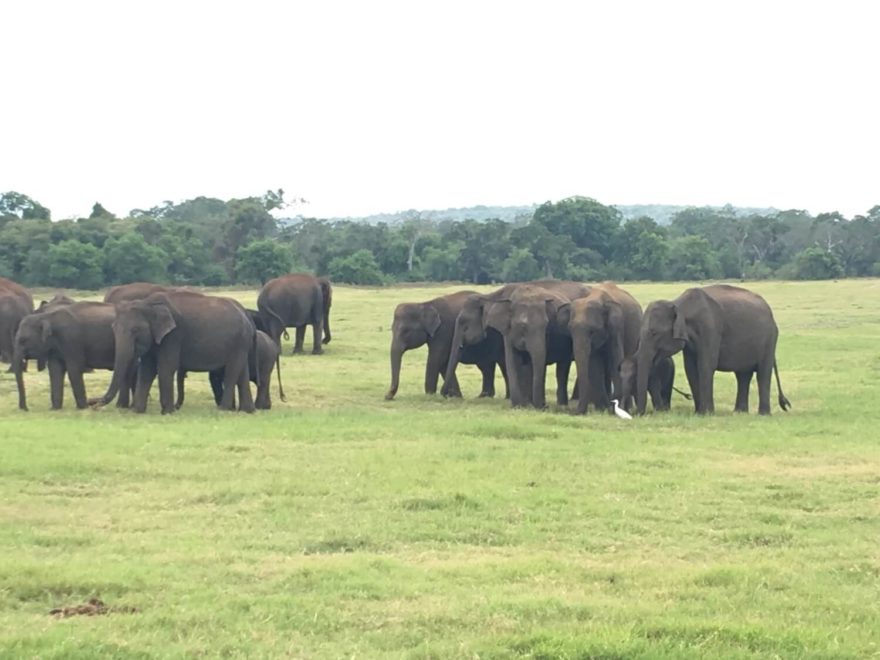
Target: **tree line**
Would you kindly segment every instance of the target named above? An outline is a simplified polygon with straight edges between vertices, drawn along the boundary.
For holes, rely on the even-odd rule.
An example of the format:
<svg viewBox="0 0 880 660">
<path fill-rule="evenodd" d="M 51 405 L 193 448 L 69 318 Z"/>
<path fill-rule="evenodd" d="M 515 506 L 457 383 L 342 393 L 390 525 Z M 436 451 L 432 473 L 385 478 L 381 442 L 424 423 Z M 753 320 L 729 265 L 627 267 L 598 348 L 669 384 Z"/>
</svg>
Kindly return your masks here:
<svg viewBox="0 0 880 660">
<path fill-rule="evenodd" d="M 92 289 L 132 281 L 218 286 L 261 282 L 283 273 L 300 270 L 326 275 L 335 281 L 368 285 L 422 281 L 507 282 L 552 277 L 584 281 L 613 280 L 804 279 L 880 276 L 880 205 L 849 220 L 835 211 L 814 216 L 802 210 L 743 212 L 733 207 L 680 209 L 665 226 L 647 215 L 625 220 L 618 209 L 582 196 L 541 204 L 529 215 L 518 215 L 512 222 L 499 219 L 438 219 L 430 214 L 411 210 L 395 223 L 301 218 L 277 220 L 273 214 L 286 206 L 282 189 L 249 198 L 225 200 L 204 197 L 135 210 L 120 218 L 97 202 L 88 217 L 52 222 L 50 210 L 28 196 L 13 191 L 0 195 L 0 275 L 34 286 Z"/>
</svg>

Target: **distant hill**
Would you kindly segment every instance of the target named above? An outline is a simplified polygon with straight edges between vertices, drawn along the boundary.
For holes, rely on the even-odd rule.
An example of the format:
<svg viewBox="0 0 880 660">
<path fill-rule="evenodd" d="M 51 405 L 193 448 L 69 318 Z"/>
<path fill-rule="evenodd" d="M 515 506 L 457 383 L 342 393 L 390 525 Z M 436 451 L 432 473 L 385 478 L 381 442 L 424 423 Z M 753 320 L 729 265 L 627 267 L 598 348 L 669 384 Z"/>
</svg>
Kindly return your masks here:
<svg viewBox="0 0 880 660">
<path fill-rule="evenodd" d="M 418 218 L 435 222 L 450 221 L 462 221 L 468 219 L 482 221 L 495 218 L 510 222 L 527 222 L 539 205 L 534 204 L 525 206 L 487 206 L 483 205 L 461 208 L 450 208 L 442 210 L 410 210 L 392 213 L 383 213 L 364 216 L 336 217 L 324 218 L 332 222 L 341 221 L 362 222 L 370 224 L 385 223 L 391 225 L 399 224 L 409 219 Z M 669 224 L 673 216 L 680 211 L 694 206 L 692 205 L 643 205 L 615 205 L 621 212 L 625 220 L 646 216 L 651 217 L 661 225 Z M 716 209 L 729 208 L 739 215 L 759 214 L 764 215 L 775 213 L 777 209 L 769 208 L 735 207 L 728 205 L 724 207 L 708 207 Z M 283 225 L 295 223 L 298 218 L 283 218 L 278 221 Z"/>
</svg>

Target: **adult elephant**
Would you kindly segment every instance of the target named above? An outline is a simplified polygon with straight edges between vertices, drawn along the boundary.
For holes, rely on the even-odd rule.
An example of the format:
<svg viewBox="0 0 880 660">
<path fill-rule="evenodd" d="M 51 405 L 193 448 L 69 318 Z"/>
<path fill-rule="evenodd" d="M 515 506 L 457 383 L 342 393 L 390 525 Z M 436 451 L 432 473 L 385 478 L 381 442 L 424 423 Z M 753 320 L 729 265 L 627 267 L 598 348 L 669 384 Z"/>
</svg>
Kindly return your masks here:
<svg viewBox="0 0 880 660">
<path fill-rule="evenodd" d="M 14 365 L 18 365 L 19 373 L 25 360 L 34 358 L 48 366 L 50 381 L 50 402 L 53 410 L 61 409 L 63 403 L 64 376 L 66 372 L 78 408 L 84 408 L 88 405 L 83 377 L 83 373 L 96 369 L 113 369 L 115 365 L 114 339 L 112 325 L 115 319 L 114 305 L 89 301 L 76 303 L 49 305 L 44 311 L 31 314 L 22 319 L 15 340 Z M 19 379 L 19 408 L 27 410 L 26 396 L 23 379 Z M 120 407 L 128 407 L 129 387 L 125 387 L 119 401 Z"/>
<path fill-rule="evenodd" d="M 670 411 L 671 403 L 671 397 L 673 390 L 687 399 L 691 399 L 690 395 L 674 387 L 675 365 L 671 356 L 661 359 L 653 365 L 648 381 L 648 390 L 654 411 Z M 637 386 L 638 360 L 638 350 L 635 355 L 625 358 L 621 364 L 619 370 L 621 389 L 619 397 L 620 405 L 627 411 L 631 410 Z"/>
<path fill-rule="evenodd" d="M 138 413 L 145 412 L 149 391 L 158 374 L 160 403 L 163 414 L 173 413 L 176 409 L 173 391 L 175 371 L 212 371 L 224 368 L 224 392 L 220 407 L 226 410 L 235 410 L 234 388 L 238 388 L 239 410 L 252 413 L 255 408 L 249 385 L 248 355 L 255 347 L 256 330 L 240 303 L 231 299 L 204 295 L 200 293 L 180 290 L 155 293 L 143 299 L 116 303 L 116 321 L 114 325 L 116 352 L 114 375 L 107 393 L 95 403 L 106 405 L 116 397 L 120 383 L 125 383 L 133 366 L 140 359 L 133 408 Z"/>
<path fill-rule="evenodd" d="M 427 344 L 428 348 L 425 377 L 425 394 L 436 393 L 438 379 L 443 376 L 445 380 L 444 391 L 453 396 L 461 396 L 459 385 L 453 371 L 452 377 L 445 375 L 451 352 L 456 319 L 466 300 L 476 292 L 470 291 L 461 291 L 423 302 L 415 303 L 401 303 L 395 309 L 392 327 L 392 339 L 390 353 L 392 381 L 385 398 L 390 401 L 397 394 L 403 353 Z M 484 377 L 480 396 L 494 396 L 495 368 L 498 364 L 507 385 L 507 376 L 503 358 L 503 345 L 499 334 L 487 337 L 469 347 L 458 357 L 458 361 L 477 365 Z"/>
<path fill-rule="evenodd" d="M 257 392 L 255 403 L 255 409 L 271 409 L 271 401 L 270 390 L 272 371 L 276 365 L 280 351 L 279 346 L 264 332 L 257 329 L 256 338 L 256 349 L 249 354 L 248 367 L 250 379 L 257 387 Z M 223 400 L 225 371 L 223 368 L 209 372 L 209 379 L 216 405 L 220 405 Z M 178 386 L 176 408 L 180 408 L 183 404 L 185 397 L 185 384 L 186 372 L 181 369 L 178 373 Z M 286 400 L 284 394 L 279 371 L 278 377 L 279 393 L 282 401 Z"/>
<path fill-rule="evenodd" d="M 12 294 L 20 298 L 33 310 L 34 307 L 32 294 L 24 287 L 15 281 L 2 277 L 0 277 L 0 293 L 7 292 Z"/>
<path fill-rule="evenodd" d="M 13 355 L 14 350 L 15 336 L 21 322 L 25 317 L 33 312 L 33 308 L 25 298 L 7 290 L 0 290 L 0 361 L 13 365 L 10 371 L 14 371 Z"/>
<path fill-rule="evenodd" d="M 596 382 L 611 382 L 615 398 L 622 400 L 621 390 L 620 367 L 625 358 L 634 354 L 638 346 L 642 309 L 638 302 L 627 292 L 611 282 L 606 282 L 593 287 L 588 295 L 572 301 L 569 326 L 580 392 L 587 392 L 591 378 Z M 577 414 L 587 413 L 587 397 L 578 397 Z M 591 364 L 593 369 L 601 368 L 601 374 L 589 374 Z M 599 407 L 605 409 L 611 404 L 608 397 Z M 600 359 L 590 360 L 595 355 Z"/>
<path fill-rule="evenodd" d="M 648 382 L 652 366 L 662 359 L 683 351 L 685 369 L 697 414 L 714 413 L 714 371 L 735 372 L 737 380 L 736 412 L 748 412 L 749 390 L 753 374 L 757 373 L 759 396 L 759 413 L 769 415 L 771 379 L 775 371 L 779 406 L 786 411 L 791 405 L 782 392 L 775 358 L 778 330 L 770 307 L 761 296 L 745 289 L 729 285 L 711 285 L 687 290 L 673 301 L 664 300 L 652 302 L 645 311 L 641 327 L 637 366 L 636 408 L 641 415 L 645 413 Z"/>
<path fill-rule="evenodd" d="M 259 293 L 257 305 L 271 336 L 279 346 L 286 327 L 313 326 L 313 354 L 322 354 L 322 336 L 324 325 L 324 298 L 321 286 L 317 278 L 309 274 L 296 273 L 282 276 L 271 280 L 265 284 Z M 302 352 L 303 347 L 294 345 L 293 353 Z"/>
<path fill-rule="evenodd" d="M 446 383 L 441 391 L 446 396 L 449 392 L 449 383 L 453 382 L 460 352 L 476 344 L 485 340 L 488 336 L 501 333 L 489 323 L 489 311 L 496 302 L 509 302 L 513 293 L 519 288 L 527 285 L 540 288 L 552 293 L 558 294 L 570 300 L 578 299 L 589 294 L 591 290 L 590 286 L 578 282 L 548 279 L 522 283 L 513 283 L 505 285 L 493 292 L 484 295 L 474 294 L 467 299 L 456 319 L 453 346 L 459 348 L 452 355 L 446 373 Z M 567 392 L 557 394 L 557 400 L 565 405 L 568 400 Z M 566 382 L 569 366 L 568 369 L 564 369 Z M 574 395 L 578 395 L 577 390 Z"/>
</svg>

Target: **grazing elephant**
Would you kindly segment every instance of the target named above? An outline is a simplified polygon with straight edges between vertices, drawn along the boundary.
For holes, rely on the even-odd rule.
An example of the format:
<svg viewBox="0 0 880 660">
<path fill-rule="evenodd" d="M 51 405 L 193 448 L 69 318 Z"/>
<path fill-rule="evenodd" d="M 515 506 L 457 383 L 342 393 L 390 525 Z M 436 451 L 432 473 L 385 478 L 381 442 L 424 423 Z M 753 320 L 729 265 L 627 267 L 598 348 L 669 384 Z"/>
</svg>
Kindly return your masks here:
<svg viewBox="0 0 880 660">
<path fill-rule="evenodd" d="M 77 407 L 81 409 L 88 405 L 83 377 L 83 373 L 96 369 L 113 369 L 115 365 L 114 339 L 112 326 L 115 319 L 114 305 L 89 301 L 48 307 L 44 311 L 31 314 L 22 319 L 15 340 L 14 364 L 21 364 L 28 359 L 35 358 L 48 365 L 50 380 L 50 400 L 53 411 L 63 406 L 63 382 L 66 371 L 75 398 Z M 23 379 L 19 384 L 19 408 L 27 410 Z M 119 407 L 127 407 L 129 387 L 124 387 L 119 402 Z"/>
<path fill-rule="evenodd" d="M 590 382 L 611 381 L 614 397 L 622 401 L 619 367 L 625 358 L 632 355 L 637 350 L 642 312 L 641 306 L 631 295 L 610 281 L 594 286 L 587 296 L 572 301 L 569 328 L 577 370 L 578 385 L 581 392 L 587 392 Z M 598 362 L 590 359 L 595 355 L 599 358 L 598 363 L 603 373 L 591 376 L 588 372 L 589 366 Z M 587 397 L 578 397 L 577 414 L 587 413 Z M 599 408 L 605 409 L 611 404 L 609 395 Z"/>
<path fill-rule="evenodd" d="M 473 291 L 461 291 L 420 303 L 401 303 L 395 309 L 392 327 L 392 340 L 390 352 L 392 381 L 385 398 L 390 401 L 397 394 L 403 352 L 428 344 L 428 351 L 425 379 L 425 393 L 432 394 L 436 393 L 438 379 L 441 375 L 446 379 L 446 371 L 450 358 L 456 318 L 469 296 L 474 295 Z M 506 370 L 503 361 L 503 347 L 500 335 L 494 334 L 466 348 L 458 357 L 458 361 L 477 365 L 483 376 L 481 396 L 495 396 L 494 380 L 496 363 L 500 365 L 502 374 L 507 384 Z M 462 396 L 454 372 L 450 380 L 446 380 L 444 390 L 450 396 Z"/>
<path fill-rule="evenodd" d="M 234 388 L 238 388 L 239 410 L 252 413 L 255 408 L 249 385 L 248 355 L 255 347 L 256 330 L 242 306 L 235 300 L 186 291 L 157 292 L 141 300 L 116 302 L 116 320 L 114 327 L 116 354 L 113 378 L 106 394 L 95 403 L 106 406 L 116 396 L 120 383 L 126 382 L 133 365 L 140 359 L 133 408 L 137 413 L 145 413 L 150 387 L 158 374 L 161 412 L 168 415 L 176 410 L 173 392 L 175 371 L 212 371 L 224 368 L 224 390 L 220 408 L 234 411 Z"/>
<path fill-rule="evenodd" d="M 309 274 L 298 273 L 285 275 L 271 280 L 264 285 L 258 296 L 258 308 L 270 335 L 279 346 L 286 327 L 313 326 L 313 354 L 322 354 L 322 334 L 324 330 L 324 294 L 317 278 Z M 294 345 L 293 353 L 302 352 L 302 346 Z M 330 340 L 325 337 L 325 343 Z"/>
<path fill-rule="evenodd" d="M 174 288 L 147 282 L 135 282 L 133 283 L 125 284 L 112 287 L 105 293 L 104 302 L 111 303 L 116 303 L 126 301 L 141 300 L 155 293 L 174 290 Z"/>
<path fill-rule="evenodd" d="M 690 401 L 691 396 L 674 387 L 675 365 L 672 357 L 665 357 L 654 364 L 648 380 L 648 389 L 654 411 L 668 411 L 671 406 L 671 395 L 674 390 Z M 625 358 L 620 366 L 619 371 L 621 385 L 620 398 L 621 405 L 627 412 L 631 410 L 637 384 L 638 352 L 632 356 Z"/>
<path fill-rule="evenodd" d="M 503 286 L 495 291 L 486 295 L 474 294 L 466 299 L 464 305 L 455 320 L 455 330 L 452 345 L 458 349 L 453 351 L 445 375 L 445 382 L 440 392 L 445 396 L 451 395 L 450 384 L 455 382 L 455 374 L 461 352 L 483 341 L 488 337 L 500 333 L 488 325 L 488 310 L 494 302 L 501 300 L 509 300 L 511 294 L 524 283 L 512 283 Z M 535 286 L 558 293 L 572 300 L 588 295 L 591 289 L 588 285 L 570 281 L 554 280 L 539 280 L 526 283 Z M 503 357 L 503 339 L 501 345 L 501 352 Z"/>
<path fill-rule="evenodd" d="M 324 319 L 322 344 L 329 344 L 332 338 L 329 321 L 330 309 L 332 302 L 332 285 L 328 277 L 318 277 L 317 280 L 321 288 L 323 300 L 323 315 Z M 308 327 L 304 324 L 296 327 L 294 352 L 299 353 L 303 352 L 306 327 Z"/>
<path fill-rule="evenodd" d="M 257 395 L 255 401 L 255 409 L 271 409 L 270 387 L 272 370 L 276 365 L 280 350 L 273 340 L 265 332 L 258 330 L 256 334 L 256 355 L 250 352 L 248 362 L 250 381 L 257 385 Z M 220 405 L 223 399 L 225 371 L 223 368 L 209 372 L 209 380 L 216 404 Z M 178 387 L 176 407 L 178 409 L 182 406 L 185 398 L 185 383 L 186 374 L 185 370 L 178 370 Z M 279 391 L 282 401 L 285 400 L 279 369 L 278 377 Z"/>
<path fill-rule="evenodd" d="M 771 378 L 775 371 L 780 408 L 787 410 L 791 404 L 782 392 L 775 358 L 778 330 L 770 307 L 762 297 L 745 289 L 729 285 L 711 285 L 687 290 L 673 301 L 653 301 L 645 311 L 642 323 L 638 353 L 636 400 L 637 411 L 644 415 L 649 377 L 652 365 L 683 350 L 685 370 L 697 414 L 714 413 L 714 371 L 735 372 L 737 380 L 736 412 L 748 412 L 749 390 L 753 374 L 757 373 L 759 396 L 759 413 L 769 415 Z"/>
<path fill-rule="evenodd" d="M 33 312 L 33 308 L 25 298 L 9 291 L 0 289 L 0 361 L 13 365 L 10 371 L 14 371 L 13 357 L 15 335 L 22 319 Z"/>
</svg>

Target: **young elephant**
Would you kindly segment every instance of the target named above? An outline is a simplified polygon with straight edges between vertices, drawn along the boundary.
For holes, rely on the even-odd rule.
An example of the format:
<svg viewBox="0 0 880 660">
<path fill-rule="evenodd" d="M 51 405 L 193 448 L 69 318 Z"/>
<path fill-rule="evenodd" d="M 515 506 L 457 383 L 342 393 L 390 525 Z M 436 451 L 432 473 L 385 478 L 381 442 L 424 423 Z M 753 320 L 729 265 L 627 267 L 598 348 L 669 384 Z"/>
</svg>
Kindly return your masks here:
<svg viewBox="0 0 880 660">
<path fill-rule="evenodd" d="M 778 330 L 770 307 L 762 297 L 745 289 L 729 285 L 712 285 L 688 289 L 674 301 L 655 301 L 649 305 L 644 315 L 640 335 L 636 397 L 636 406 L 640 415 L 645 412 L 650 367 L 659 360 L 683 350 L 685 369 L 697 414 L 714 413 L 714 371 L 730 371 L 735 372 L 738 384 L 735 411 L 748 412 L 749 389 L 753 374 L 757 373 L 759 396 L 759 413 L 769 415 L 771 378 L 775 370 L 780 407 L 786 411 L 791 404 L 782 392 L 775 358 Z"/>
<path fill-rule="evenodd" d="M 271 409 L 271 403 L 270 390 L 272 371 L 276 365 L 280 352 L 279 348 L 266 333 L 258 330 L 256 336 L 256 356 L 249 354 L 249 373 L 251 382 L 257 385 L 257 395 L 255 401 L 255 409 Z M 220 406 L 223 398 L 225 373 L 223 368 L 209 372 L 209 380 L 216 404 Z M 177 410 L 182 406 L 185 398 L 185 385 L 186 371 L 178 370 L 178 389 L 176 406 Z M 281 382 L 279 366 L 278 380 L 280 396 L 283 402 L 285 398 Z"/>
<path fill-rule="evenodd" d="M 455 321 L 467 298 L 476 293 L 471 291 L 461 291 L 420 303 L 401 303 L 395 309 L 392 327 L 392 340 L 390 352 L 392 383 L 385 397 L 389 401 L 397 394 L 403 353 L 427 344 L 428 350 L 425 379 L 425 392 L 432 395 L 436 392 L 438 379 L 442 374 L 445 380 L 444 395 L 461 396 L 459 385 L 454 373 L 450 377 L 446 372 L 452 350 Z M 477 365 L 483 376 L 482 396 L 494 396 L 494 384 L 495 366 L 499 365 L 506 384 L 507 380 L 500 335 L 485 337 L 456 356 L 458 361 Z"/>
<path fill-rule="evenodd" d="M 675 366 L 672 357 L 665 357 L 653 366 L 648 382 L 648 387 L 654 411 L 666 411 L 670 409 L 672 392 L 674 388 Z M 622 407 L 627 411 L 631 410 L 637 382 L 638 364 L 636 355 L 623 359 L 619 371 L 621 386 L 619 397 Z M 684 397 L 690 399 L 689 395 L 682 393 Z"/>
<path fill-rule="evenodd" d="M 114 305 L 94 302 L 81 302 L 47 307 L 45 311 L 28 315 L 22 320 L 15 338 L 15 364 L 22 364 L 25 360 L 34 358 L 48 365 L 50 380 L 50 397 L 52 410 L 61 409 L 63 402 L 63 382 L 66 371 L 78 408 L 84 408 L 88 405 L 82 373 L 96 369 L 113 369 L 115 364 L 114 340 L 112 326 L 115 319 Z M 19 385 L 19 408 L 27 410 L 25 391 L 23 381 Z M 127 407 L 129 387 L 125 386 L 119 402 L 120 407 Z"/>
<path fill-rule="evenodd" d="M 235 300 L 179 290 L 155 293 L 142 300 L 117 302 L 114 329 L 116 352 L 113 378 L 107 392 L 97 403 L 104 406 L 115 398 L 120 384 L 126 382 L 134 364 L 139 359 L 134 406 L 135 412 L 145 413 L 149 391 L 158 374 L 160 403 L 163 415 L 176 410 L 173 393 L 174 375 L 177 371 L 211 371 L 224 368 L 224 390 L 221 408 L 234 411 L 234 387 L 238 389 L 239 410 L 254 412 L 254 404 L 249 385 L 248 354 L 254 347 L 256 332 L 243 307 Z"/>
</svg>

